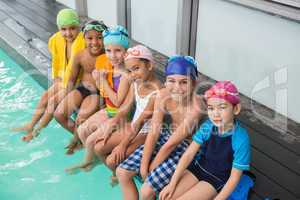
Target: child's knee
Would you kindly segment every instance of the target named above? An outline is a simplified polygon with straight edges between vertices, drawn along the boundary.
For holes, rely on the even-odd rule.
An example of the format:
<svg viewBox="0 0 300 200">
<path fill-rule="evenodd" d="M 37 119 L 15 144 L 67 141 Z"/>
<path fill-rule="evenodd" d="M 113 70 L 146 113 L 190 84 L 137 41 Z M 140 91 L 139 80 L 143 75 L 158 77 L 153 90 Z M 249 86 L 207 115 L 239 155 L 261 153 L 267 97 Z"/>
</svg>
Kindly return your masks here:
<svg viewBox="0 0 300 200">
<path fill-rule="evenodd" d="M 85 140 L 85 147 L 92 150 L 93 152 L 94 148 L 95 142 L 94 138 L 90 137 L 87 137 Z M 82 142 L 84 143 L 83 140 Z"/>
<path fill-rule="evenodd" d="M 117 176 L 119 181 L 122 182 L 126 182 L 132 180 L 132 179 L 134 175 L 133 176 L 132 172 L 129 171 L 120 167 L 117 167 L 116 170 L 116 176 Z"/>
<path fill-rule="evenodd" d="M 55 111 L 57 104 L 55 100 L 55 98 L 51 98 L 48 102 L 47 108 L 47 112 L 53 114 Z"/>
<path fill-rule="evenodd" d="M 84 145 L 87 139 L 85 135 L 85 127 L 82 125 L 80 125 L 77 129 L 77 133 L 79 138 Z"/>
<path fill-rule="evenodd" d="M 102 156 L 106 154 L 105 147 L 104 143 L 101 141 L 102 142 L 98 142 L 94 147 L 94 151 L 97 156 Z"/>
<path fill-rule="evenodd" d="M 56 109 L 54 113 L 54 117 L 56 120 L 56 121 L 60 122 L 65 121 L 65 117 L 63 113 L 59 111 L 61 110 L 57 109 Z"/>
<path fill-rule="evenodd" d="M 144 183 L 141 189 L 141 195 L 142 199 L 153 199 L 154 195 L 155 197 L 155 192 L 148 184 Z"/>
<path fill-rule="evenodd" d="M 115 169 L 116 168 L 118 163 L 116 163 L 113 155 L 112 154 L 110 155 L 106 158 L 106 162 L 105 160 L 107 166 L 111 169 Z"/>
</svg>

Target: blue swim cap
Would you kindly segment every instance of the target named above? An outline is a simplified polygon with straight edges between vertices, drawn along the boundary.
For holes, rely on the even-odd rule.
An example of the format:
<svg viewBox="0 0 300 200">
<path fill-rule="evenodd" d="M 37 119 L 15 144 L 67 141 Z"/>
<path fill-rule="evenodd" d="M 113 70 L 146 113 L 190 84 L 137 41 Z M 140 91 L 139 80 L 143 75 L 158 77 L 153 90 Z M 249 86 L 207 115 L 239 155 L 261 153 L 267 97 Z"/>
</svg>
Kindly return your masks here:
<svg viewBox="0 0 300 200">
<path fill-rule="evenodd" d="M 177 56 L 177 55 L 169 58 L 168 62 L 165 68 L 165 74 L 166 76 L 173 75 L 184 75 L 189 76 L 192 78 L 190 79 L 196 80 L 198 75 L 197 67 L 197 63 L 192 56 Z"/>
<path fill-rule="evenodd" d="M 110 28 L 110 29 L 104 31 L 103 34 L 104 39 L 103 41 L 105 46 L 112 44 L 119 45 L 125 48 L 126 49 L 128 49 L 129 45 L 128 33 L 126 29 L 122 26 L 119 25 L 114 28 Z"/>
</svg>

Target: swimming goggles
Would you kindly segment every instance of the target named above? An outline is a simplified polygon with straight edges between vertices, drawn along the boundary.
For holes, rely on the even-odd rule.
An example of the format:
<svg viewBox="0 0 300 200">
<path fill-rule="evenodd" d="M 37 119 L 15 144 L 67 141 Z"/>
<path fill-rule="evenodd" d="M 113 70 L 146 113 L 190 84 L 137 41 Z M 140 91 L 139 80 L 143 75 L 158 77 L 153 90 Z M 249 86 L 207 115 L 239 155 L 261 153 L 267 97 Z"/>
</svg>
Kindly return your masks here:
<svg viewBox="0 0 300 200">
<path fill-rule="evenodd" d="M 106 30 L 107 29 L 106 25 L 102 24 L 104 23 L 96 24 L 90 24 L 92 23 L 85 25 L 83 31 L 84 33 L 91 30 L 95 30 L 99 32 L 102 32 Z"/>
</svg>

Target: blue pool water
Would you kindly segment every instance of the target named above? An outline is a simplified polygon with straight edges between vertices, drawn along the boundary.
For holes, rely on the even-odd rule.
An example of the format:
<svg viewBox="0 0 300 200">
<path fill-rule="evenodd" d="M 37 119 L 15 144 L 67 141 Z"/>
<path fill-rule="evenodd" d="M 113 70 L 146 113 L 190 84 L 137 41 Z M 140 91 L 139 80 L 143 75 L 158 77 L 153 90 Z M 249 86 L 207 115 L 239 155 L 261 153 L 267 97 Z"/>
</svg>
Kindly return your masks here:
<svg viewBox="0 0 300 200">
<path fill-rule="evenodd" d="M 78 152 L 72 156 L 68 156 L 64 154 L 64 148 L 70 139 L 70 134 L 58 125 L 54 120 L 41 132 L 40 136 L 28 144 L 21 141 L 22 133 L 11 133 L 8 128 L 19 126 L 25 122 L 29 121 L 39 98 L 44 90 L 10 58 L 5 52 L 0 49 L 0 200 L 78 200 L 110 200 L 121 199 L 121 194 L 119 186 L 112 188 L 110 185 L 110 180 L 111 172 L 103 165 L 98 166 L 88 173 L 83 172 L 73 175 L 67 175 L 64 171 L 64 169 L 80 161 L 83 157 L 83 151 Z"/>
</svg>

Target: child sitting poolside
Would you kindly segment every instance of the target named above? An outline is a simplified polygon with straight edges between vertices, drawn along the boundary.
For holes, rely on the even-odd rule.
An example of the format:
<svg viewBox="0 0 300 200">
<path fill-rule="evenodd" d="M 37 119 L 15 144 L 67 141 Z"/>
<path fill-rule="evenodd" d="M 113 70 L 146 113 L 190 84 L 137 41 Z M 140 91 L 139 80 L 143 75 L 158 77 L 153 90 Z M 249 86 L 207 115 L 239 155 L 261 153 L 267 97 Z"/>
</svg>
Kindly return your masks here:
<svg viewBox="0 0 300 200">
<path fill-rule="evenodd" d="M 247 131 L 241 125 L 239 121 L 234 118 L 238 115 L 241 109 L 239 94 L 235 85 L 228 81 L 219 81 L 205 93 L 205 98 L 207 102 L 207 107 L 209 120 L 202 124 L 200 128 L 193 137 L 193 141 L 180 160 L 178 164 L 175 172 L 169 184 L 163 190 L 160 194 L 160 199 L 164 200 L 171 199 L 189 200 L 210 199 L 220 200 L 227 199 L 234 190 L 240 179 L 244 170 L 249 170 L 250 164 L 250 145 Z M 198 156 L 194 156 L 199 152 L 199 148 L 201 150 Z"/>
<path fill-rule="evenodd" d="M 95 80 L 93 78 L 92 73 L 95 67 L 96 58 L 102 54 L 104 54 L 103 41 L 102 32 L 108 28 L 102 22 L 96 21 L 91 21 L 85 25 L 83 29 L 84 37 L 86 44 L 86 48 L 75 55 L 72 67 L 70 78 L 68 82 L 67 88 L 68 94 L 60 103 L 57 108 L 54 114 L 55 118 L 62 126 L 73 134 L 73 138 L 68 146 L 67 154 L 72 154 L 74 149 L 78 144 L 76 140 L 77 136 L 76 131 L 77 127 L 91 115 L 95 113 L 99 109 L 100 99 L 99 92 L 97 88 Z M 78 114 L 74 122 L 71 118 L 72 113 L 79 108 Z M 76 81 L 79 76 L 81 77 L 80 82 L 77 86 Z"/>
<path fill-rule="evenodd" d="M 140 175 L 145 182 L 142 187 L 141 192 L 142 199 L 153 199 L 170 180 L 172 175 L 175 170 L 177 162 L 188 146 L 188 138 L 192 133 L 194 125 L 196 125 L 201 117 L 201 109 L 195 109 L 196 105 L 200 105 L 194 91 L 196 85 L 197 73 L 197 65 L 193 58 L 186 56 L 175 56 L 170 58 L 165 69 L 166 80 L 165 84 L 166 88 L 161 89 L 156 96 L 153 115 L 151 122 L 151 127 L 147 136 L 145 144 L 136 149 L 129 157 L 118 166 L 116 172 L 123 194 L 123 199 L 130 200 L 135 200 L 139 199 L 139 195 L 133 179 L 133 176 Z M 172 123 L 169 127 L 164 127 L 164 117 L 170 116 Z"/>
<path fill-rule="evenodd" d="M 66 96 L 67 92 L 65 87 L 68 80 L 68 74 L 70 73 L 71 67 L 73 63 L 74 55 L 85 48 L 85 43 L 82 32 L 80 32 L 80 23 L 79 18 L 77 14 L 74 10 L 70 9 L 63 9 L 58 13 L 57 18 L 57 24 L 59 31 L 52 36 L 49 40 L 48 44 L 49 50 L 51 54 L 52 68 L 52 75 L 53 83 L 41 97 L 30 122 L 19 128 L 15 128 L 11 131 L 27 131 L 26 135 L 22 137 L 22 140 L 28 142 L 32 140 L 34 136 L 38 135 L 41 129 L 45 128 L 52 119 L 55 110 L 60 101 Z"/>
<path fill-rule="evenodd" d="M 125 69 L 124 60 L 129 43 L 127 31 L 123 26 L 117 26 L 117 27 L 109 29 L 103 33 L 104 39 L 104 45 L 106 53 L 97 58 L 97 61 L 100 61 L 104 59 L 109 61 L 105 63 L 101 62 L 96 62 L 96 70 L 93 71 L 93 76 L 100 91 L 102 96 L 104 97 L 105 107 L 87 119 L 78 129 L 78 136 L 85 148 L 86 152 L 84 162 L 66 169 L 69 174 L 81 169 L 88 171 L 92 168 L 94 161 L 94 146 L 98 137 L 101 137 L 104 129 L 110 125 L 109 121 L 114 117 L 118 110 L 118 108 L 127 96 L 130 86 L 130 82 Z"/>
<path fill-rule="evenodd" d="M 135 102 L 136 106 L 133 118 L 131 122 L 128 122 L 123 125 L 116 132 L 104 132 L 102 138 L 100 137 L 95 146 L 94 150 L 96 155 L 114 172 L 118 164 L 122 162 L 127 157 L 139 146 L 144 143 L 151 124 L 150 119 L 152 115 L 154 107 L 154 100 L 158 91 L 162 86 L 161 82 L 154 76 L 154 63 L 151 51 L 147 48 L 140 45 L 135 46 L 135 47 L 128 49 L 126 58 L 125 59 L 125 65 L 130 77 L 133 81 L 126 99 L 116 115 L 111 122 L 112 124 L 119 124 L 121 120 L 126 119 Z M 112 184 L 116 180 L 116 176 L 112 176 Z"/>
</svg>

